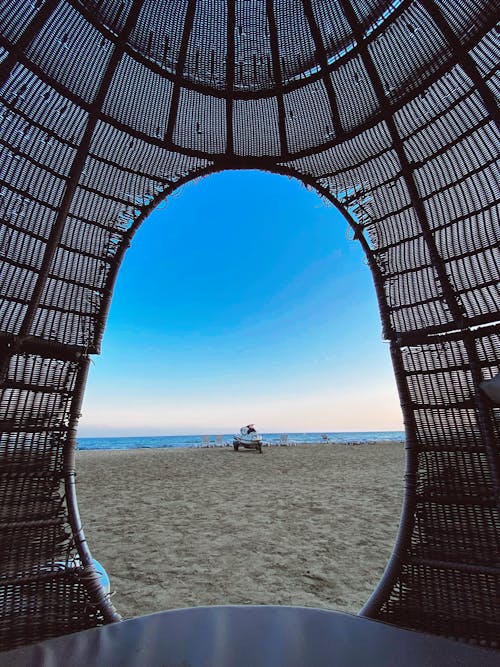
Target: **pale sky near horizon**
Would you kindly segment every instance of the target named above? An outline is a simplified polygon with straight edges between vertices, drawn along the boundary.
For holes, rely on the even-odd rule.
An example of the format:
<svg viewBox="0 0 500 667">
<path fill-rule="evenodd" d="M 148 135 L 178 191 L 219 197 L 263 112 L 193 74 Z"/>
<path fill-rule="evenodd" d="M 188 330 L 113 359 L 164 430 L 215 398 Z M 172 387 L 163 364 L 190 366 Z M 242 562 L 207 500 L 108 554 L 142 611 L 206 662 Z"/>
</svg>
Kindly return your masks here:
<svg viewBox="0 0 500 667">
<path fill-rule="evenodd" d="M 100 356 L 92 359 L 78 436 L 170 435 L 235 432 L 244 423 L 254 422 L 261 432 L 402 430 L 402 419 L 387 343 L 382 340 L 380 319 L 372 280 L 359 243 L 346 240 L 347 221 L 331 206 L 325 206 L 316 193 L 305 189 L 298 181 L 257 171 L 238 171 L 213 175 L 185 186 L 154 211 L 138 231 L 120 269 Z"/>
</svg>

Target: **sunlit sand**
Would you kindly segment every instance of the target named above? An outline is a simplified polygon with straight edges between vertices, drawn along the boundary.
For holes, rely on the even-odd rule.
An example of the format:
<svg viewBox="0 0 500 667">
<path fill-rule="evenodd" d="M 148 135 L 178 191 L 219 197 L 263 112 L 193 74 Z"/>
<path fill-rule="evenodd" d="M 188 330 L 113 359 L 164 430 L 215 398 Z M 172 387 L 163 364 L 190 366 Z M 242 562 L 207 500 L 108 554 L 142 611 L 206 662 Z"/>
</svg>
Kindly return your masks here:
<svg viewBox="0 0 500 667">
<path fill-rule="evenodd" d="M 273 604 L 313 606 L 357 612 L 379 581 L 396 538 L 403 493 L 404 455 L 403 445 L 384 443 L 373 445 L 309 445 L 265 448 L 263 456 L 251 450 L 236 453 L 230 448 L 194 450 L 190 449 L 110 451 L 85 451 L 77 453 L 77 491 L 84 528 L 93 556 L 103 564 L 110 577 L 114 604 L 124 618 L 183 606 L 225 604 Z"/>
</svg>

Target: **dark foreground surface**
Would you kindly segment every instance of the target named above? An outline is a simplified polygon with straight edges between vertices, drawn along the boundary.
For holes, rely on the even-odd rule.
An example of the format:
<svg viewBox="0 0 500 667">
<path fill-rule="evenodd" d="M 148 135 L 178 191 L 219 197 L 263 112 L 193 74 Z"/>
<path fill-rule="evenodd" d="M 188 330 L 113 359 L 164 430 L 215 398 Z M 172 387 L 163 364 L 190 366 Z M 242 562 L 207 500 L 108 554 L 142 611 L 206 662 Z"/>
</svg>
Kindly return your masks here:
<svg viewBox="0 0 500 667">
<path fill-rule="evenodd" d="M 0 654 L 0 667 L 57 667 L 69 665 L 73 667 L 300 667 L 433 667 L 499 667 L 500 653 L 473 647 L 446 639 L 409 631 L 366 619 L 337 612 L 297 607 L 253 606 L 215 606 L 167 611 L 47 641 L 39 644 Z"/>
</svg>

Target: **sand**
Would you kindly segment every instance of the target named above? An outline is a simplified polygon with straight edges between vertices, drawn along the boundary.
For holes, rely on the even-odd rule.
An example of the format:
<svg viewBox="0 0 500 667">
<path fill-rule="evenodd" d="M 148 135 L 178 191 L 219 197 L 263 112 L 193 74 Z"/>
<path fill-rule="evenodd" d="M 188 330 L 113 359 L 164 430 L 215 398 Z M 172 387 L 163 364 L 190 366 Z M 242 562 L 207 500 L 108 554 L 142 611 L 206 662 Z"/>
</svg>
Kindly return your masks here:
<svg viewBox="0 0 500 667">
<path fill-rule="evenodd" d="M 220 604 L 272 604 L 312 606 L 356 613 L 367 599 L 384 570 L 397 534 L 403 492 L 404 446 L 386 443 L 355 445 L 309 445 L 265 448 L 262 456 L 250 449 L 234 453 L 232 448 L 108 451 L 83 451 L 77 453 L 77 493 L 85 533 L 94 558 L 102 562 L 110 577 L 114 604 L 124 618 L 178 607 Z"/>
</svg>

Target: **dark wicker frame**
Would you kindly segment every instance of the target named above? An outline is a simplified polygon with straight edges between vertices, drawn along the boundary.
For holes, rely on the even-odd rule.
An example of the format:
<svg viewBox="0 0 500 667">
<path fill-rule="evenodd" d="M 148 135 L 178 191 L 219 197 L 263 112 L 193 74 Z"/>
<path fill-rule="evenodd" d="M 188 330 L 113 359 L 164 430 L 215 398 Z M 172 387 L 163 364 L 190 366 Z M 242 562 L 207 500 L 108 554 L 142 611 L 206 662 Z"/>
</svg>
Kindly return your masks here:
<svg viewBox="0 0 500 667">
<path fill-rule="evenodd" d="M 242 1 L 170 0 L 159 14 L 150 0 L 10 0 L 0 5 L 0 300 L 0 650 L 120 619 L 100 588 L 79 519 L 74 484 L 74 446 L 90 354 L 98 354 L 117 272 L 133 234 L 158 203 L 190 179 L 226 169 L 258 168 L 298 178 L 342 211 L 363 249 L 373 275 L 385 339 L 389 341 L 405 421 L 407 454 L 406 493 L 399 535 L 385 575 L 361 613 L 399 625 L 497 647 L 500 630 L 499 561 L 500 409 L 481 392 L 480 384 L 500 371 L 500 232 L 496 170 L 498 126 L 494 3 L 478 0 L 262 0 L 249 7 Z"/>
</svg>

